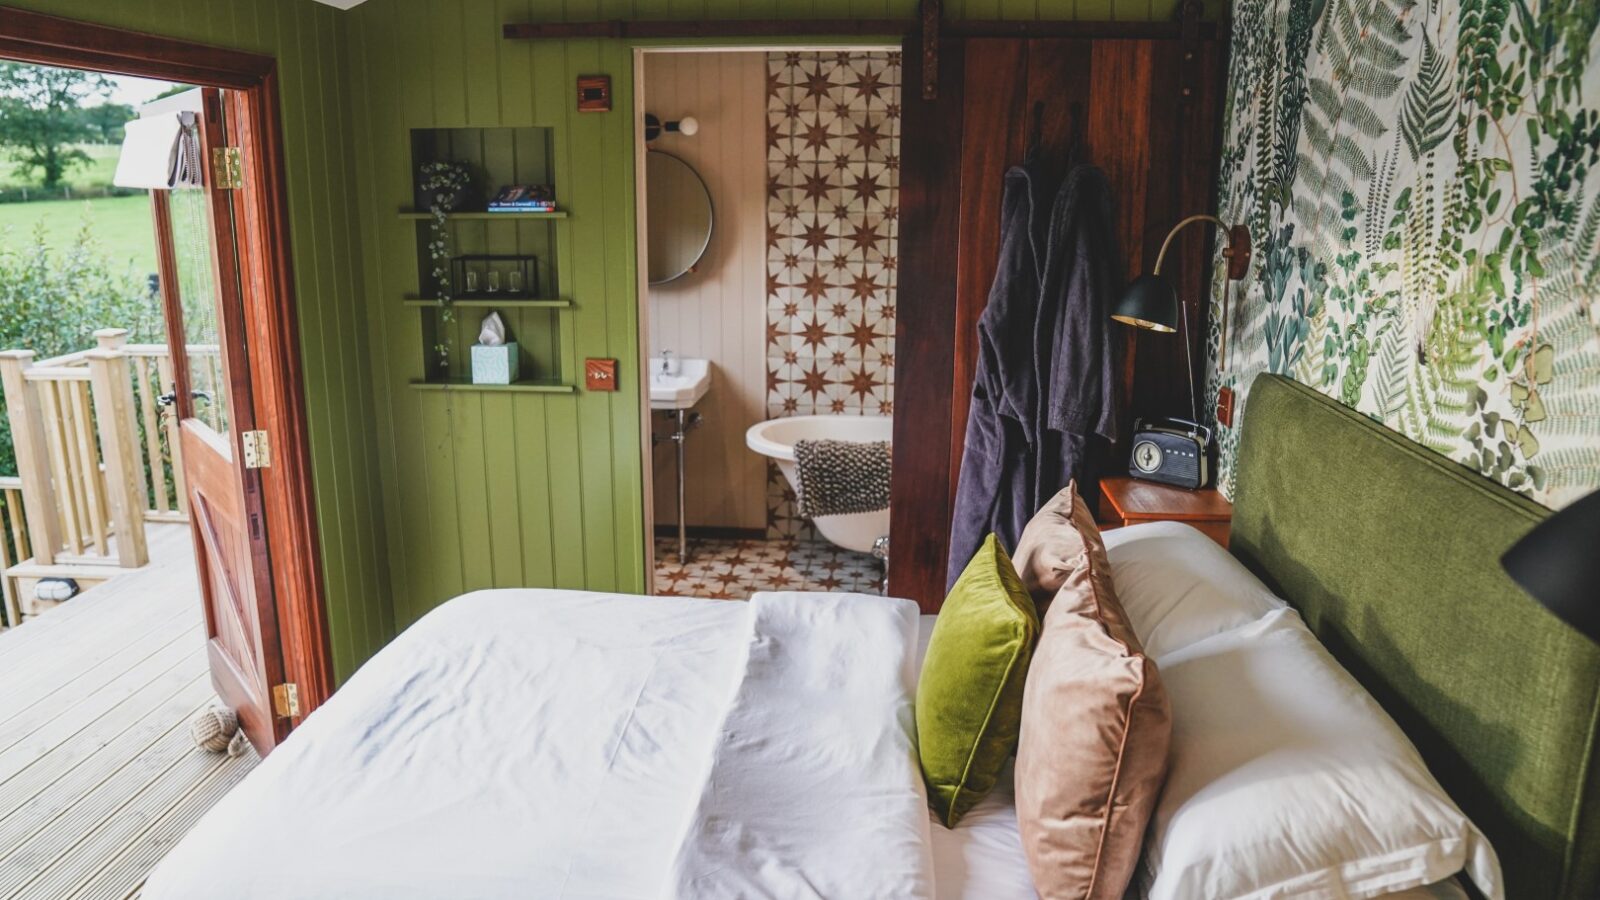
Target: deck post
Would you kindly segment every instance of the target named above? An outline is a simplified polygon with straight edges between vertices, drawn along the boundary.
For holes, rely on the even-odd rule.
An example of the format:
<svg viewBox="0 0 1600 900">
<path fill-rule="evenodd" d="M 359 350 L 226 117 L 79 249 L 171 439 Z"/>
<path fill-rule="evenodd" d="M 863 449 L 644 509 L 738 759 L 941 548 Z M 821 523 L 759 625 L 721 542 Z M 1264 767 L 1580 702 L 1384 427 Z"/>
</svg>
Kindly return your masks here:
<svg viewBox="0 0 1600 900">
<path fill-rule="evenodd" d="M 56 512 L 59 506 L 51 479 L 48 443 L 36 387 L 25 379 L 24 372 L 36 355 L 30 350 L 0 351 L 0 385 L 3 389 L 23 494 L 25 511 L 34 561 L 41 565 L 52 565 L 63 538 Z"/>
<path fill-rule="evenodd" d="M 127 331 L 123 329 L 100 329 L 95 334 L 99 347 L 86 353 L 96 422 L 101 446 L 107 489 L 117 541 L 116 546 L 119 565 L 128 568 L 143 567 L 149 560 L 144 521 L 145 495 L 142 465 L 133 409 L 134 403 L 130 373 L 126 355 L 121 348 L 126 342 Z"/>
</svg>

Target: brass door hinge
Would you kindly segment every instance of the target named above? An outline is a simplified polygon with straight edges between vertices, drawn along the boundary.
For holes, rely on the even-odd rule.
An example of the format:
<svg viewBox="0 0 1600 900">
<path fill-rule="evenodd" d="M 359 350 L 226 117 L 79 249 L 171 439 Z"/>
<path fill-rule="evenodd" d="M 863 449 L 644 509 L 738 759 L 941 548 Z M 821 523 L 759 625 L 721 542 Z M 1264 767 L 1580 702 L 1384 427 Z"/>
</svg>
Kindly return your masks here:
<svg viewBox="0 0 1600 900">
<path fill-rule="evenodd" d="M 232 190 L 240 188 L 243 182 L 241 154 L 238 148 L 228 147 L 218 147 L 212 149 L 212 162 L 211 171 L 213 188 L 221 190 Z"/>
<path fill-rule="evenodd" d="M 278 718 L 298 718 L 301 714 L 297 683 L 285 683 L 272 687 L 272 699 L 274 711 Z"/>
<path fill-rule="evenodd" d="M 269 438 L 267 431 L 257 430 L 244 432 L 241 436 L 244 466 L 247 469 L 259 469 L 271 467 L 271 454 Z"/>
</svg>

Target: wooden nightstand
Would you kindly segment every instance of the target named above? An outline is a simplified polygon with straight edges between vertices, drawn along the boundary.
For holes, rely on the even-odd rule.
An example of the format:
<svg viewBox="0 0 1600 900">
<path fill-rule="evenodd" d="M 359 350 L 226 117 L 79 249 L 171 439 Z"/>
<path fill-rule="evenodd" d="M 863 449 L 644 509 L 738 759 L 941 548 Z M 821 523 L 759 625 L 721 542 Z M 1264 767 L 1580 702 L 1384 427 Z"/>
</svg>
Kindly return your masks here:
<svg viewBox="0 0 1600 900">
<path fill-rule="evenodd" d="M 1214 487 L 1193 491 L 1127 477 L 1108 477 L 1100 480 L 1101 494 L 1099 516 L 1103 529 L 1154 521 L 1180 521 L 1195 527 L 1224 547 L 1228 545 L 1232 510 L 1231 505 Z"/>
</svg>

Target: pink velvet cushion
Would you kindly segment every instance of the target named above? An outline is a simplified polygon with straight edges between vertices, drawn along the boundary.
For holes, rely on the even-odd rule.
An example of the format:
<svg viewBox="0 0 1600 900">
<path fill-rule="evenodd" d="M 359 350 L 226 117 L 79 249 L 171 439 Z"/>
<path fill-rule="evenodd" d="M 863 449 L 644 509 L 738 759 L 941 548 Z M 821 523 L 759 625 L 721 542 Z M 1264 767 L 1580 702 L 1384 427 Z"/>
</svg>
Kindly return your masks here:
<svg viewBox="0 0 1600 900">
<path fill-rule="evenodd" d="M 1171 711 L 1154 663 L 1147 658 L 1114 593 L 1109 566 L 1097 527 L 1071 484 L 1042 508 L 1023 532 L 1015 557 L 1020 577 L 1034 596 L 1052 596 L 1025 686 L 1015 774 L 1017 811 L 1025 851 L 1038 894 L 1045 898 L 1121 898 L 1137 867 L 1144 832 L 1165 778 L 1171 734 Z"/>
</svg>

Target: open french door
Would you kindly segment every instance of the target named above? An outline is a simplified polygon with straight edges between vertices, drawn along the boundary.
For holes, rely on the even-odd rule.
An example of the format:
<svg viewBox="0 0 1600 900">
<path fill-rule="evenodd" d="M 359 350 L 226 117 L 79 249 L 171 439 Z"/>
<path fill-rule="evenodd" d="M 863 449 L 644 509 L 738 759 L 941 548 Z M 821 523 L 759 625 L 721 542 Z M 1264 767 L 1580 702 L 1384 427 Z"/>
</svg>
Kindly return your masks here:
<svg viewBox="0 0 1600 900">
<path fill-rule="evenodd" d="M 186 495 L 205 616 L 210 670 L 217 694 L 236 711 L 250 741 L 263 756 L 285 736 L 297 711 L 292 689 L 285 686 L 284 659 L 271 580 L 260 468 L 268 463 L 264 433 L 255 430 L 237 228 L 249 211 L 239 186 L 240 168 L 228 148 L 240 146 L 229 134 L 242 126 L 229 120 L 230 105 L 222 90 L 203 88 L 197 118 L 204 189 L 161 192 L 154 209 L 165 220 L 160 250 L 164 306 L 172 366 L 171 402 L 179 420 L 180 484 Z"/>
</svg>

